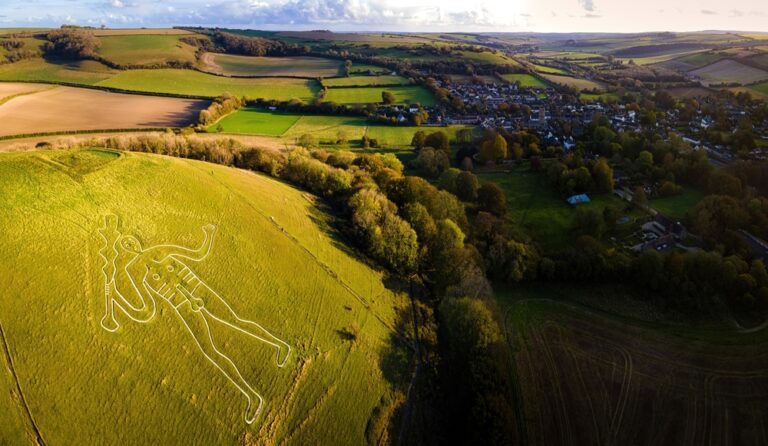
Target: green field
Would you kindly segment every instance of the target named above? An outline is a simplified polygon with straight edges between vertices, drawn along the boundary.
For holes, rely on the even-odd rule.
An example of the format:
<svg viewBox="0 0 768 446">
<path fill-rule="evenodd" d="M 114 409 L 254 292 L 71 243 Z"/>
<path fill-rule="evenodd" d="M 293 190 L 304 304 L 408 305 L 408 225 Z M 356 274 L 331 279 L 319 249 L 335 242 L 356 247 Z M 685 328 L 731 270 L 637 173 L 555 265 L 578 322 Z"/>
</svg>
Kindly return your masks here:
<svg viewBox="0 0 768 446">
<path fill-rule="evenodd" d="M 599 94 L 589 93 L 579 93 L 579 99 L 586 102 L 593 102 L 597 101 L 606 102 L 618 102 L 619 98 L 618 94 L 610 92 L 612 93 L 603 93 Z"/>
<path fill-rule="evenodd" d="M 282 113 L 253 108 L 246 108 L 227 116 L 217 123 L 208 127 L 208 131 L 216 132 L 220 124 L 224 133 L 254 134 L 274 136 L 281 136 L 290 140 L 295 140 L 305 134 L 311 134 L 318 138 L 319 142 L 324 145 L 335 145 L 339 136 L 339 132 L 343 132 L 349 143 L 358 143 L 364 135 L 377 140 L 380 146 L 384 148 L 405 148 L 410 146 L 414 134 L 420 130 L 429 133 L 433 131 L 444 131 L 452 140 L 458 130 L 468 126 L 455 126 L 436 128 L 430 128 L 410 126 L 394 126 L 371 124 L 365 117 L 349 116 L 327 116 L 311 115 L 303 116 L 296 114 Z"/>
<path fill-rule="evenodd" d="M 569 76 L 549 74 L 541 74 L 545 79 L 555 84 L 560 84 L 572 87 L 578 90 L 591 90 L 595 89 L 599 90 L 603 90 L 603 85 L 595 81 L 579 78 Z"/>
<path fill-rule="evenodd" d="M 514 224 L 524 229 L 537 243 L 546 252 L 562 249 L 572 244 L 573 240 L 571 227 L 576 208 L 568 204 L 565 199 L 554 193 L 539 174 L 518 168 L 511 173 L 478 173 L 481 182 L 493 182 L 500 186 L 505 192 L 507 202 L 508 216 Z M 580 208 L 593 208 L 602 211 L 607 204 L 615 204 L 623 208 L 623 203 L 616 197 L 612 195 L 604 195 L 594 196 L 590 195 L 591 203 L 579 205 Z"/>
<path fill-rule="evenodd" d="M 546 88 L 548 85 L 544 82 L 538 78 L 529 74 L 504 74 L 500 76 L 507 81 L 512 83 L 517 82 L 520 84 L 520 87 L 527 88 Z"/>
<path fill-rule="evenodd" d="M 217 123 L 208 127 L 208 131 L 216 131 L 221 127 L 221 131 L 229 133 L 254 134 L 260 134 L 274 136 L 279 136 L 283 134 L 300 119 L 301 115 L 276 113 L 254 108 L 246 108 L 231 114 L 225 117 Z"/>
<path fill-rule="evenodd" d="M 749 86 L 748 88 L 753 91 L 756 92 L 764 97 L 768 97 L 768 82 L 764 82 L 764 83 L 757 84 Z"/>
<path fill-rule="evenodd" d="M 207 56 L 212 58 L 214 65 L 220 67 L 223 74 L 238 76 L 286 76 L 307 77 L 311 78 L 337 76 L 340 74 L 343 65 L 342 61 L 316 57 L 256 57 L 209 53 Z"/>
<path fill-rule="evenodd" d="M 263 98 L 267 99 L 286 100 L 297 98 L 309 102 L 320 88 L 316 81 L 300 79 L 276 78 L 268 78 L 246 79 L 221 77 L 190 70 L 162 69 L 159 70 L 134 70 L 124 71 L 110 78 L 98 83 L 97 85 L 141 92 L 154 92 L 211 97 L 215 97 L 227 92 L 239 96 L 244 96 L 250 99 Z"/>
<path fill-rule="evenodd" d="M 554 67 L 535 64 L 531 64 L 537 72 L 551 74 L 568 74 L 568 72 L 562 69 Z"/>
<path fill-rule="evenodd" d="M 322 84 L 330 88 L 336 87 L 359 86 L 372 86 L 406 85 L 410 82 L 407 78 L 395 75 L 382 75 L 378 76 L 356 76 L 326 79 L 322 81 Z"/>
<path fill-rule="evenodd" d="M 160 64 L 174 61 L 194 63 L 196 59 L 195 54 L 196 48 L 180 41 L 181 35 L 137 35 L 104 36 L 99 38 L 101 45 L 98 51 L 99 55 L 112 62 L 122 65 L 143 65 Z"/>
<path fill-rule="evenodd" d="M 663 214 L 671 218 L 680 220 L 684 218 L 687 211 L 694 207 L 704 196 L 702 193 L 695 189 L 688 187 L 684 187 L 681 194 L 669 197 L 653 199 L 649 202 L 649 206 L 657 210 Z"/>
<path fill-rule="evenodd" d="M 11 376 L 5 354 L 0 379 L 1 444 L 31 444 L 33 422 L 47 444 L 246 444 L 255 439 L 264 444 L 366 444 L 366 438 L 378 438 L 379 431 L 370 432 L 381 399 L 393 390 L 392 373 L 408 373 L 408 368 L 390 354 L 399 339 L 392 331 L 397 310 L 407 308 L 406 298 L 384 286 L 382 274 L 371 269 L 339 241 L 328 216 L 308 194 L 266 177 L 228 167 L 147 154 L 86 150 L 0 154 L 0 207 L 0 281 L 6 291 L 0 299 L 0 321 L 16 376 Z M 176 309 L 157 295 L 158 311 L 151 320 L 133 321 L 116 306 L 117 332 L 107 332 L 100 323 L 105 313 L 104 239 L 99 232 L 108 213 L 119 217 L 118 232 L 138 237 L 145 249 L 156 245 L 202 246 L 204 225 L 215 224 L 214 244 L 200 262 L 182 260 L 243 319 L 253 320 L 293 347 L 285 367 L 277 368 L 274 348 L 222 323 L 201 323 L 223 309 L 217 299 L 206 300 L 198 313 L 184 300 Z M 232 359 L 245 379 L 264 397 L 263 411 L 251 426 L 243 422 L 247 399 L 199 349 L 207 326 L 221 353 Z M 118 249 L 116 291 L 128 294 L 131 286 L 122 267 L 134 257 L 123 248 Z M 32 419 L 27 416 L 15 386 L 17 379 Z M 138 297 L 125 297 L 140 307 Z"/>
<path fill-rule="evenodd" d="M 426 88 L 419 86 L 392 86 L 394 87 L 376 88 L 372 87 L 350 88 L 343 88 L 329 89 L 328 93 L 324 99 L 329 102 L 335 102 L 341 104 L 357 104 L 378 103 L 382 102 L 382 92 L 386 90 L 394 94 L 396 104 L 409 104 L 434 105 L 434 97 Z"/>
<path fill-rule="evenodd" d="M 53 63 L 47 62 L 42 59 L 30 59 L 10 64 L 0 65 L 0 80 L 7 81 L 61 82 L 88 85 L 92 85 L 109 78 L 117 71 L 112 70 L 100 63 L 92 61 L 83 61 L 68 63 Z"/>
</svg>

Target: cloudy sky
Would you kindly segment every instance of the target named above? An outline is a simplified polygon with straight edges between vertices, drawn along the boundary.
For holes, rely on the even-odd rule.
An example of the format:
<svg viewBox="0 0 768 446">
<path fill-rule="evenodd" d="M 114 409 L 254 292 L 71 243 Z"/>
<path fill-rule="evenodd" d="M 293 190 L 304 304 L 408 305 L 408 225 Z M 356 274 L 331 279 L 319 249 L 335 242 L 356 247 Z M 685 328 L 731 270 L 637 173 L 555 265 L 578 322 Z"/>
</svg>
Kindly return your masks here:
<svg viewBox="0 0 768 446">
<path fill-rule="evenodd" d="M 628 32 L 642 31 L 737 30 L 768 31 L 768 0 L 597 0 L 54 0 L 0 0 L 0 27 L 19 26 L 57 26 L 64 23 L 118 27 L 156 27 L 174 25 L 212 25 L 269 29 L 320 29 L 370 31 L 412 31 L 416 30 L 447 31 L 539 31 L 546 32 L 591 31 Z"/>
</svg>

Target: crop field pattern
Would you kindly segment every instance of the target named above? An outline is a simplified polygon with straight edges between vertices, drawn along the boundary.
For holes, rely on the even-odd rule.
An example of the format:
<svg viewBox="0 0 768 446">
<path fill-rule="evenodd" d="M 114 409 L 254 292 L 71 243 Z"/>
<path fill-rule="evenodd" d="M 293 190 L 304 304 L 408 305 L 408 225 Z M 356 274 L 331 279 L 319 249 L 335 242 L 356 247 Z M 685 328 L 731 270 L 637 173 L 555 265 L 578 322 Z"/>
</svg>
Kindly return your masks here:
<svg viewBox="0 0 768 446">
<path fill-rule="evenodd" d="M 337 240 L 328 215 L 317 206 L 314 197 L 266 177 L 226 167 L 154 155 L 94 150 L 1 154 L 0 159 L 1 206 L 10 212 L 0 213 L 0 281 L 9 291 L 0 299 L 0 325 L 5 336 L 7 357 L 0 378 L 0 444 L 21 444 L 38 430 L 45 444 L 240 444 L 249 439 L 265 444 L 364 444 L 368 421 L 392 385 L 380 366 L 393 342 L 411 342 L 394 332 L 396 313 L 408 305 L 404 295 L 384 287 L 382 274 L 368 267 Z M 140 324 L 115 307 L 116 328 L 105 314 L 105 260 L 116 257 L 103 247 L 115 229 L 138 240 L 144 248 L 162 245 L 175 249 L 205 250 L 182 261 L 208 288 L 201 291 L 221 297 L 243 322 L 255 321 L 293 349 L 281 368 L 287 349 L 276 360 L 275 340 L 262 333 L 266 343 L 211 318 L 209 326 L 197 325 L 215 341 L 215 349 L 228 358 L 265 403 L 252 425 L 244 420 L 247 403 L 240 389 L 202 351 L 188 322 L 196 319 L 194 306 L 200 287 L 174 304 L 158 297 L 155 318 Z M 130 288 L 116 279 L 114 288 L 125 294 Z M 355 326 L 355 340 L 344 334 Z M 132 298 L 134 308 L 141 308 L 141 301 Z M 211 236 L 216 239 L 203 238 L 201 227 Z"/>
<path fill-rule="evenodd" d="M 342 68 L 342 61 L 315 57 L 259 57 L 206 53 L 202 58 L 207 70 L 217 73 L 234 76 L 284 76 L 312 78 L 338 76 Z"/>
<path fill-rule="evenodd" d="M 712 344 L 701 339 L 662 333 L 650 328 L 596 313 L 576 305 L 546 300 L 521 300 L 510 305 L 505 322 L 508 341 L 513 352 L 526 426 L 523 434 L 530 444 L 634 444 L 639 445 L 766 444 L 768 440 L 768 375 L 765 333 L 731 335 L 731 345 Z"/>
<path fill-rule="evenodd" d="M 0 119 L 4 124 L 0 129 L 0 136 L 50 132 L 107 129 L 182 127 L 193 122 L 201 110 L 208 106 L 208 101 L 120 94 L 79 88 L 47 86 L 43 84 L 6 84 L 0 83 Z M 10 85 L 16 86 L 17 93 L 4 102 L 2 97 Z"/>
</svg>

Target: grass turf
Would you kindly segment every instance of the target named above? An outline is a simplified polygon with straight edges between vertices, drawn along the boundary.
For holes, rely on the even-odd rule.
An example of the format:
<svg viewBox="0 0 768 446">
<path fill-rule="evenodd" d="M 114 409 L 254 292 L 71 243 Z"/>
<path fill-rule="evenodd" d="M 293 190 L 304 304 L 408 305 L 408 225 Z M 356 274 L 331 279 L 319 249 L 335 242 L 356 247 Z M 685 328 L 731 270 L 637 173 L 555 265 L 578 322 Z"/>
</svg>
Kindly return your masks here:
<svg viewBox="0 0 768 446">
<path fill-rule="evenodd" d="M 692 208 L 705 196 L 697 190 L 689 187 L 684 187 L 681 194 L 669 197 L 650 200 L 649 206 L 670 217 L 679 220 L 684 218 L 687 211 Z"/>
<path fill-rule="evenodd" d="M 262 98 L 267 99 L 286 100 L 297 98 L 309 102 L 319 90 L 319 86 L 316 81 L 300 79 L 274 78 L 242 79 L 221 77 L 190 70 L 161 69 L 159 70 L 134 70 L 124 71 L 110 78 L 98 83 L 98 85 L 140 92 L 153 92 L 211 97 L 216 97 L 225 92 L 251 99 Z"/>
<path fill-rule="evenodd" d="M 250 437 L 269 444 L 365 444 L 366 429 L 378 403 L 392 388 L 379 364 L 387 363 L 393 373 L 401 362 L 388 363 L 396 309 L 408 305 L 403 296 L 386 289 L 382 276 L 352 254 L 329 227 L 331 219 L 309 195 L 265 176 L 201 162 L 144 154 L 87 150 L 77 151 L 0 154 L 0 206 L 8 212 L 0 213 L 0 280 L 6 292 L 0 299 L 1 322 L 22 390 L 36 424 L 48 444 L 231 444 L 244 442 Z M 291 359 L 283 369 L 275 367 L 273 350 L 253 339 L 212 326 L 221 348 L 240 363 L 242 373 L 266 399 L 263 413 L 251 427 L 243 422 L 245 400 L 238 390 L 205 358 L 173 309 L 160 299 L 158 317 L 143 325 L 116 314 L 122 326 L 115 334 L 104 331 L 99 322 L 105 311 L 100 229 L 105 212 L 119 215 L 123 234 L 134 234 L 146 245 L 168 243 L 199 247 L 202 225 L 213 222 L 218 229 L 210 255 L 192 268 L 243 317 L 257 321 L 294 347 Z M 7 372 L 0 377 L 1 443 L 26 443 L 19 399 Z M 354 342 L 340 333 L 351 326 L 358 332 Z M 366 309 L 355 293 L 371 303 Z"/>
</svg>

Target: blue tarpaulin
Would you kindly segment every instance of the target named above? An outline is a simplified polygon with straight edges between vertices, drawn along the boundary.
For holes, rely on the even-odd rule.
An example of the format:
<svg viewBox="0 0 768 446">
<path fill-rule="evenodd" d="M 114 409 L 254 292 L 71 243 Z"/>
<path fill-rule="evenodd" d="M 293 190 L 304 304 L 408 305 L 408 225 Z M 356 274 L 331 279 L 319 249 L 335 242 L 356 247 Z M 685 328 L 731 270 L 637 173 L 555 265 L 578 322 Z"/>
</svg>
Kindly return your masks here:
<svg viewBox="0 0 768 446">
<path fill-rule="evenodd" d="M 566 200 L 569 204 L 574 205 L 591 202 L 590 201 L 589 197 L 585 194 L 578 194 L 570 197 Z"/>
</svg>

